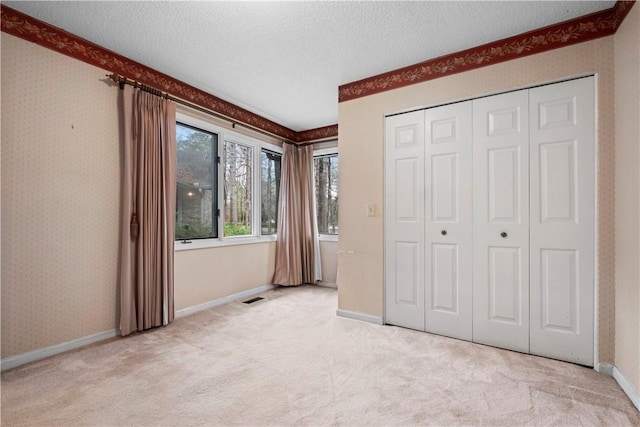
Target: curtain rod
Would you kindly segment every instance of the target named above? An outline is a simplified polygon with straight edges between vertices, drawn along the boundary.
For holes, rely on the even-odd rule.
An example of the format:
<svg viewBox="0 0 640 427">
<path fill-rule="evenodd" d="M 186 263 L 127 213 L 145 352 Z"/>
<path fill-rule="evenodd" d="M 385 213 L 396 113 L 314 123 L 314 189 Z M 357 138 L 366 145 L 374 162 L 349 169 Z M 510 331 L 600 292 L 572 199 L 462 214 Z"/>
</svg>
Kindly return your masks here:
<svg viewBox="0 0 640 427">
<path fill-rule="evenodd" d="M 133 86 L 142 90 L 164 98 L 204 113 L 226 121 L 232 124 L 232 128 L 236 128 L 236 124 L 248 129 L 278 140 L 281 142 L 298 146 L 305 146 L 313 143 L 306 143 L 298 144 L 294 142 L 283 139 L 275 135 L 250 125 L 235 121 L 225 116 L 203 107 L 176 97 L 147 85 L 129 79 L 115 73 L 105 75 L 111 80 L 119 85 L 120 89 L 123 89 L 125 84 Z"/>
</svg>

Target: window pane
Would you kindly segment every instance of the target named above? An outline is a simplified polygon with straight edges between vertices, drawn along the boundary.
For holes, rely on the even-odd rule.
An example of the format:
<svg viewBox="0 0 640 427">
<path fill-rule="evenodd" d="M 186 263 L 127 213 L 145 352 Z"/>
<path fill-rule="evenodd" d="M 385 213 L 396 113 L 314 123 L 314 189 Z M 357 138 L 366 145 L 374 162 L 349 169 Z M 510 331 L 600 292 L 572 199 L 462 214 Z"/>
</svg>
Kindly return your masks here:
<svg viewBox="0 0 640 427">
<path fill-rule="evenodd" d="M 224 236 L 252 235 L 252 151 L 251 147 L 227 141 L 225 141 L 225 180 L 224 189 L 225 193 L 224 202 L 225 215 Z"/>
<path fill-rule="evenodd" d="M 316 201 L 316 206 L 318 229 L 319 233 L 324 234 L 338 234 L 338 154 L 319 157 L 314 158 Z"/>
<path fill-rule="evenodd" d="M 217 135 L 180 124 L 177 124 L 176 130 L 177 144 L 177 186 L 176 209 L 176 222 L 175 239 L 207 238 L 217 237 L 216 204 L 217 189 L 215 180 L 217 167 L 215 162 Z"/>
<path fill-rule="evenodd" d="M 281 165 L 281 155 L 270 151 L 262 150 L 261 155 L 261 233 L 264 235 L 277 233 L 277 226 L 278 204 L 280 187 Z"/>
</svg>

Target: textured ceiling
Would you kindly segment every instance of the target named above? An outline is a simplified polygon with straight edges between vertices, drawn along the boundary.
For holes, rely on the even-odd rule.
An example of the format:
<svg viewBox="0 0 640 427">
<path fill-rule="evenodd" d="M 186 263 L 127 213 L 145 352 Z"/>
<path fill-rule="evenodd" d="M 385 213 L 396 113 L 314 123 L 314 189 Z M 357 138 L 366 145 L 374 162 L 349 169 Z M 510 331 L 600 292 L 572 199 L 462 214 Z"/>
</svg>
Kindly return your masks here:
<svg viewBox="0 0 640 427">
<path fill-rule="evenodd" d="M 398 68 L 612 7 L 616 1 L 507 1 L 321 2 L 223 2 L 125 1 L 115 2 L 93 1 L 19 1 L 4 1 L 7 6 L 63 29 L 297 131 L 311 129 L 337 123 L 338 115 L 337 96 L 338 86 Z"/>
</svg>

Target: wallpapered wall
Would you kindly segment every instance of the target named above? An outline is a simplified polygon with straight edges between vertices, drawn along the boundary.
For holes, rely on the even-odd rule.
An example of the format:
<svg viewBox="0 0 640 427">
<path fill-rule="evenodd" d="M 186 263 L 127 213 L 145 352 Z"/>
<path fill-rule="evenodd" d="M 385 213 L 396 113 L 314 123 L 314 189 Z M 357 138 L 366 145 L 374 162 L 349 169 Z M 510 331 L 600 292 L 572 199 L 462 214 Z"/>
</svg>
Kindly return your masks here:
<svg viewBox="0 0 640 427">
<path fill-rule="evenodd" d="M 338 261 L 339 307 L 345 310 L 377 316 L 383 316 L 383 212 L 371 218 L 366 216 L 365 206 L 373 203 L 381 209 L 383 205 L 383 167 L 384 115 L 420 106 L 432 106 L 455 100 L 460 100 L 556 80 L 585 73 L 597 72 L 598 90 L 598 218 L 599 259 L 598 268 L 599 292 L 598 318 L 599 322 L 599 354 L 601 363 L 614 361 L 614 165 L 614 116 L 613 112 L 614 68 L 613 36 L 599 39 L 499 64 L 345 102 L 339 104 L 340 159 L 341 171 L 341 203 L 339 220 L 341 227 Z"/>
<path fill-rule="evenodd" d="M 275 242 L 248 244 L 213 248 L 179 251 L 175 253 L 175 306 L 176 310 L 194 306 L 210 301 L 271 283 L 275 266 Z"/>
<path fill-rule="evenodd" d="M 6 34 L 2 32 L 2 166 L 1 170 L 2 224 L 2 316 L 2 358 L 16 355 L 117 328 L 117 278 L 120 189 L 120 159 L 117 104 L 118 90 L 103 82 L 105 71 Z M 178 310 L 268 284 L 272 280 L 275 257 L 275 242 L 182 251 L 175 253 L 175 305 Z M 335 244 L 321 248 L 327 255 L 329 269 L 337 250 Z"/>
<path fill-rule="evenodd" d="M 322 282 L 326 284 L 336 284 L 337 278 L 337 259 L 338 243 L 331 241 L 321 241 L 320 244 L 321 255 L 322 271 Z"/>
<path fill-rule="evenodd" d="M 117 107 L 117 90 L 102 82 L 104 71 L 49 51 L 3 33 L 2 40 L 2 358 L 111 329 L 116 327 L 116 280 L 118 256 L 120 165 Z"/>
<path fill-rule="evenodd" d="M 615 176 L 616 184 L 616 242 L 615 343 L 615 365 L 635 388 L 636 392 L 640 392 L 640 170 L 640 77 L 640 8 L 636 5 L 622 24 L 615 36 L 615 76 L 616 166 Z"/>
</svg>

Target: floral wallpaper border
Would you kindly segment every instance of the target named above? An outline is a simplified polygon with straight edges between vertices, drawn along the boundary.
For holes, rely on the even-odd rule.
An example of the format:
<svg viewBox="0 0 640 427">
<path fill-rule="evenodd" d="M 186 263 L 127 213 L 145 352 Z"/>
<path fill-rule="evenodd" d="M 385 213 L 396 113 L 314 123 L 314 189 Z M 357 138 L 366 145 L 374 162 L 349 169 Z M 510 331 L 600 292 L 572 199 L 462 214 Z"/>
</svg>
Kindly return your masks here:
<svg viewBox="0 0 640 427">
<path fill-rule="evenodd" d="M 416 64 L 347 84 L 339 86 L 339 103 L 394 89 L 502 62 L 614 34 L 621 23 L 635 3 L 635 1 L 618 1 L 612 8 L 504 39 Z"/>
<path fill-rule="evenodd" d="M 158 89 L 212 111 L 230 119 L 292 142 L 305 142 L 338 137 L 338 124 L 297 132 L 180 81 L 44 22 L 0 4 L 1 31 L 35 43 L 63 54 Z M 346 101 L 405 86 L 541 52 L 614 34 L 636 1 L 618 1 L 613 8 L 537 30 L 424 62 L 340 86 L 339 91 L 339 102 Z"/>
<path fill-rule="evenodd" d="M 338 134 L 338 124 L 328 126 L 297 132 L 297 142 L 304 142 L 335 138 L 337 138 Z"/>
<path fill-rule="evenodd" d="M 284 139 L 297 142 L 297 132 L 196 88 L 86 40 L 1 4 L 0 8 L 1 18 L 1 31 L 29 41 L 71 57 L 158 89 L 207 109 L 211 110 L 232 120 L 245 124 Z"/>
</svg>

